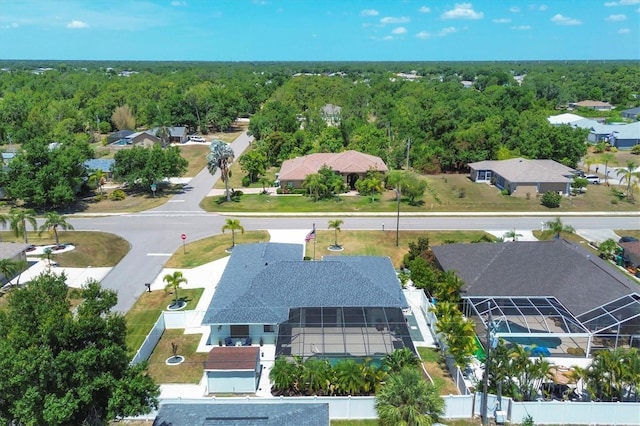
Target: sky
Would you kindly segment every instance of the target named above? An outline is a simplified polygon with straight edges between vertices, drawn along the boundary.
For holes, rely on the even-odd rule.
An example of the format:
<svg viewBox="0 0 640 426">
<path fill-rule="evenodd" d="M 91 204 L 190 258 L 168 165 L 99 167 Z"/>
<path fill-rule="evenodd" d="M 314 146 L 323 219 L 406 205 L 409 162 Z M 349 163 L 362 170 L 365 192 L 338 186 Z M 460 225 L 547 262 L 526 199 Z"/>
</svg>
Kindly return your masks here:
<svg viewBox="0 0 640 426">
<path fill-rule="evenodd" d="M 444 61 L 585 60 L 640 59 L 640 0 L 548 0 L 542 3 L 512 0 L 478 0 L 471 2 L 392 0 L 149 0 L 0 0 L 0 59 L 210 61 Z"/>
</svg>

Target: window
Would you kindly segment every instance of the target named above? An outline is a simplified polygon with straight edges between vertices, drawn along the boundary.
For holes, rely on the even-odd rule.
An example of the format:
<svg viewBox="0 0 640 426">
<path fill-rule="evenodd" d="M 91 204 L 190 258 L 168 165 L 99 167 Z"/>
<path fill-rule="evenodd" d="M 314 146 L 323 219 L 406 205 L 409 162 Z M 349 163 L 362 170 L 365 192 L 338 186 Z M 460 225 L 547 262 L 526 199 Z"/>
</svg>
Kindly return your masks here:
<svg viewBox="0 0 640 426">
<path fill-rule="evenodd" d="M 247 325 L 232 325 L 230 326 L 231 336 L 233 338 L 244 338 L 249 337 L 249 326 Z"/>
<path fill-rule="evenodd" d="M 263 327 L 263 331 L 266 333 L 271 333 L 275 332 L 275 326 L 273 325 L 264 325 Z"/>
</svg>

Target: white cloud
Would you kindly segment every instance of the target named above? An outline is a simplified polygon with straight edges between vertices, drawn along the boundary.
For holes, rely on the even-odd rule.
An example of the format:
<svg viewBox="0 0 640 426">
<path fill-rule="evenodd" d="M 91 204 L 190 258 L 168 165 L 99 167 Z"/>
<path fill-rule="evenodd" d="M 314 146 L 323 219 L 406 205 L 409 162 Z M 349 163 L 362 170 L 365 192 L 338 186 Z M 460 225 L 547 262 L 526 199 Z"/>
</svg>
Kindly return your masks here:
<svg viewBox="0 0 640 426">
<path fill-rule="evenodd" d="M 500 24 L 508 23 L 512 21 L 511 20 L 510 18 L 501 18 L 497 19 L 493 19 L 492 22 Z"/>
<path fill-rule="evenodd" d="M 455 8 L 444 13 L 441 16 L 442 19 L 482 19 L 485 15 L 481 12 L 477 12 L 473 10 L 471 3 L 462 3 L 458 4 L 455 4 Z"/>
<path fill-rule="evenodd" d="M 548 6 L 544 5 L 545 4 L 539 5 L 533 4 L 529 6 L 529 9 L 533 11 L 546 11 L 548 8 Z"/>
<path fill-rule="evenodd" d="M 386 36 L 382 39 L 386 41 L 390 41 L 394 39 L 393 36 L 387 35 L 389 36 Z"/>
<path fill-rule="evenodd" d="M 181 1 L 175 0 L 171 2 L 171 6 L 178 7 L 183 6 L 187 6 L 187 5 L 186 1 Z"/>
<path fill-rule="evenodd" d="M 440 32 L 439 30 L 438 36 L 442 36 L 443 37 L 449 34 L 451 34 L 457 32 L 457 29 L 454 27 L 445 27 L 447 28 L 443 28 Z"/>
<path fill-rule="evenodd" d="M 381 19 L 380 18 L 380 23 L 384 25 L 389 24 L 398 24 L 411 22 L 409 17 L 385 17 Z"/>
<path fill-rule="evenodd" d="M 630 33 L 630 30 L 627 28 L 622 28 L 617 31 L 618 34 L 626 34 Z"/>
<path fill-rule="evenodd" d="M 430 33 L 425 31 L 421 31 L 416 34 L 416 37 L 422 39 L 426 39 L 431 37 L 431 35 Z"/>
<path fill-rule="evenodd" d="M 631 5 L 640 4 L 640 0 L 619 0 L 621 1 L 617 1 L 605 2 L 604 4 L 606 7 L 623 6 Z"/>
<path fill-rule="evenodd" d="M 398 27 L 392 30 L 393 35 L 394 34 L 396 34 L 398 35 L 407 33 L 407 29 L 404 27 Z"/>
<path fill-rule="evenodd" d="M 516 6 L 514 6 L 510 8 L 509 11 L 513 13 L 518 13 L 520 10 L 520 8 Z"/>
<path fill-rule="evenodd" d="M 77 20 L 73 20 L 67 24 L 66 27 L 66 28 L 73 29 L 79 29 L 88 28 L 89 26 L 88 24 L 82 21 Z"/>
<path fill-rule="evenodd" d="M 379 12 L 377 10 L 373 9 L 365 9 L 360 12 L 360 16 L 366 16 L 364 17 L 371 16 L 375 16 L 379 15 Z"/>
<path fill-rule="evenodd" d="M 551 18 L 551 22 L 553 22 L 559 25 L 564 25 L 569 26 L 574 25 L 578 25 L 582 24 L 582 21 L 573 18 L 567 17 L 564 16 L 560 14 L 557 14 Z"/>
<path fill-rule="evenodd" d="M 513 30 L 524 31 L 532 29 L 530 25 L 521 25 L 519 26 L 514 26 L 510 28 Z"/>
<path fill-rule="evenodd" d="M 426 6 L 423 6 L 418 9 L 418 11 L 421 13 L 427 13 L 431 12 L 431 10 L 430 8 Z"/>
<path fill-rule="evenodd" d="M 607 21 L 614 22 L 620 22 L 626 20 L 626 15 L 622 14 L 618 14 L 614 15 L 611 15 L 604 19 Z"/>
</svg>

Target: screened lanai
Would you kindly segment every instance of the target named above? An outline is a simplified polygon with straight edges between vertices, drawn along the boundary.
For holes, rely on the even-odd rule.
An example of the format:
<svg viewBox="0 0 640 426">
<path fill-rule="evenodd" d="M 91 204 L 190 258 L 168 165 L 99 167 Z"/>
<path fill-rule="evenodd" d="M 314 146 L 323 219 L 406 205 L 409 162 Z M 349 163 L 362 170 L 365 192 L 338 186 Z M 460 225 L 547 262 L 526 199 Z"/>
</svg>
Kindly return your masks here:
<svg viewBox="0 0 640 426">
<path fill-rule="evenodd" d="M 637 292 L 619 298 L 604 305 L 595 308 L 578 316 L 578 318 L 593 335 L 591 346 L 591 350 L 609 349 L 621 347 L 636 347 L 640 348 L 640 296 Z"/>
<path fill-rule="evenodd" d="M 556 299 L 552 297 L 469 297 L 464 299 L 464 315 L 474 320 L 476 324 L 476 332 L 483 345 L 486 347 L 487 326 L 497 338 L 502 338 L 508 344 L 517 344 L 530 349 L 533 355 L 554 356 L 586 356 L 590 348 L 590 332 Z"/>
<path fill-rule="evenodd" d="M 276 349 L 276 355 L 326 358 L 332 360 L 347 358 L 380 358 L 396 349 L 407 347 L 415 352 L 401 308 L 361 307 L 308 307 L 291 309 L 287 321 L 279 325 Z"/>
</svg>

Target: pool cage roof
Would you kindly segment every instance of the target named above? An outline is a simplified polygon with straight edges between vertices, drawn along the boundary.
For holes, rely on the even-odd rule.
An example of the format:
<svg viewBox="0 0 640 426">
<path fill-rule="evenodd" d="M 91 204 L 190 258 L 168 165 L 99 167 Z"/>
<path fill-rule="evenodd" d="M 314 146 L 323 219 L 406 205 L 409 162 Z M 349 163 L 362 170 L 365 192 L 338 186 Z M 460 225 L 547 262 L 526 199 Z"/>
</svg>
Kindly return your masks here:
<svg viewBox="0 0 640 426">
<path fill-rule="evenodd" d="M 288 321 L 280 324 L 276 346 L 276 356 L 300 356 L 304 358 L 313 357 L 336 359 L 353 357 L 360 358 L 381 358 L 397 349 L 407 347 L 415 352 L 406 321 L 400 308 L 363 307 L 309 307 L 290 309 Z"/>
<path fill-rule="evenodd" d="M 487 329 L 489 317 L 491 316 L 493 329 L 498 336 L 503 335 L 527 336 L 533 334 L 553 334 L 558 336 L 565 335 L 589 335 L 589 330 L 583 326 L 579 320 L 575 317 L 554 297 L 467 297 L 468 306 Z"/>
<path fill-rule="evenodd" d="M 635 335 L 640 334 L 640 294 L 634 293 L 619 298 L 604 305 L 591 310 L 578 316 L 578 318 L 586 328 L 595 334 L 609 331 L 614 334 L 622 334 Z"/>
</svg>

